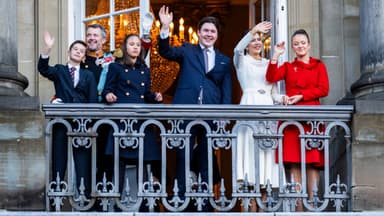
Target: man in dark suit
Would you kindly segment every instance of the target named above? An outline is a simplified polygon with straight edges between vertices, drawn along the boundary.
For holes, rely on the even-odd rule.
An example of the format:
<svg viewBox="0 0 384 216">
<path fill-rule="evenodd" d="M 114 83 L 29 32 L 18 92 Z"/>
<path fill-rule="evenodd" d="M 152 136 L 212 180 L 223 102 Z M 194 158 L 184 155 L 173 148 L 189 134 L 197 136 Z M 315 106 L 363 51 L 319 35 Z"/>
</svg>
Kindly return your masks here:
<svg viewBox="0 0 384 216">
<path fill-rule="evenodd" d="M 180 66 L 180 71 L 177 85 L 173 101 L 174 104 L 231 104 L 232 98 L 231 62 L 229 58 L 214 48 L 214 45 L 218 36 L 219 24 L 217 19 L 209 16 L 202 18 L 198 24 L 198 32 L 199 44 L 184 43 L 179 47 L 173 47 L 169 45 L 169 26 L 173 19 L 173 14 L 169 11 L 168 7 L 163 6 L 159 11 L 159 15 L 162 26 L 161 27 L 159 43 L 159 53 L 164 58 L 178 62 Z M 197 146 L 193 151 L 199 152 L 198 157 L 194 161 L 198 161 L 196 171 L 200 173 L 204 182 L 208 182 L 208 160 L 206 130 L 195 126 L 191 132 L 192 137 L 190 141 L 191 157 L 192 158 L 192 150 L 197 139 Z M 177 166 L 176 177 L 177 177 L 181 196 L 184 197 L 185 187 L 185 158 L 184 151 L 180 150 L 177 154 Z M 217 166 L 217 162 L 214 158 L 213 167 Z M 219 179 L 215 178 L 214 183 Z"/>
<path fill-rule="evenodd" d="M 98 24 L 91 24 L 86 27 L 86 35 L 85 42 L 87 43 L 87 47 L 85 59 L 81 64 L 81 68 L 84 68 L 92 72 L 95 78 L 97 84 L 98 102 L 107 102 L 102 99 L 101 93 L 103 90 L 109 65 L 111 63 L 114 61 L 114 56 L 109 52 L 104 52 L 103 46 L 106 41 L 107 35 L 106 29 L 102 25 Z M 97 148 L 96 155 L 97 160 L 96 163 L 96 181 L 101 182 L 105 174 L 107 181 L 112 181 L 113 171 L 113 158 L 105 154 L 106 149 L 106 145 L 108 138 L 108 134 L 111 129 L 110 125 L 103 124 L 98 127 L 97 131 L 98 135 L 96 139 L 96 144 Z M 100 210 L 101 208 L 98 202 L 94 205 L 96 206 L 94 210 Z"/>
<path fill-rule="evenodd" d="M 80 40 L 75 41 L 70 45 L 68 53 L 69 59 L 67 65 L 58 64 L 51 66 L 48 65 L 50 51 L 54 43 L 54 39 L 48 32 L 44 32 L 44 38 L 45 46 L 38 62 L 38 70 L 42 76 L 43 76 L 54 82 L 55 93 L 56 101 L 59 101 L 63 103 L 97 103 L 97 93 L 96 82 L 92 72 L 85 69 L 80 68 L 80 62 L 84 59 L 87 45 L 86 43 Z M 61 124 L 54 124 L 52 131 L 52 159 L 53 157 L 52 165 L 53 179 L 55 179 L 57 174 L 58 173 L 61 180 L 63 180 L 67 166 L 67 154 L 68 150 L 67 137 L 67 130 L 65 126 Z M 90 178 L 91 168 L 90 170 L 91 154 L 90 148 L 79 147 L 77 148 L 73 148 L 73 153 L 77 178 L 77 188 L 79 188 L 81 178 L 84 179 L 85 189 L 84 193 L 88 196 L 90 192 L 90 186 L 91 182 Z"/>
</svg>

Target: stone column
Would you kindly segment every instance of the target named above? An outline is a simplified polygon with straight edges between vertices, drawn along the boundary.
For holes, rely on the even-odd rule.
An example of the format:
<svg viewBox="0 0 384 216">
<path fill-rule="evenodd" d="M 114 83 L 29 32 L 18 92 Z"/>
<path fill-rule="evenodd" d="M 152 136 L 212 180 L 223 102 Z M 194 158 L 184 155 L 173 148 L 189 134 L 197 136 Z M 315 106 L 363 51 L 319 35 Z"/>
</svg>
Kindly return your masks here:
<svg viewBox="0 0 384 216">
<path fill-rule="evenodd" d="M 384 42 L 383 38 L 384 26 L 384 14 L 382 13 L 384 10 L 384 1 L 380 0 L 360 0 L 360 45 L 361 51 L 360 55 L 361 65 L 361 76 L 359 80 L 354 83 L 351 87 L 352 92 L 356 99 L 365 99 L 384 100 Z"/>
<path fill-rule="evenodd" d="M 384 137 L 383 131 L 384 111 L 384 40 L 383 36 L 384 28 L 384 15 L 382 12 L 384 9 L 384 1 L 380 0 L 360 0 L 360 63 L 361 77 L 351 87 L 351 91 L 355 99 L 355 113 L 353 117 L 353 121 L 352 164 L 352 189 L 351 187 L 352 210 L 356 211 L 365 210 L 384 210 L 384 205 L 382 201 L 384 198 L 384 184 L 382 180 L 384 176 L 383 168 L 384 164 L 384 147 L 383 143 Z"/>
<path fill-rule="evenodd" d="M 17 43 L 16 20 L 17 15 L 16 12 L 16 5 L 17 1 L 0 1 L 0 13 L 2 17 L 0 20 L 0 96 L 25 96 L 24 90 L 28 85 L 28 81 L 22 74 L 18 73 L 17 68 Z"/>
<path fill-rule="evenodd" d="M 11 210 L 44 210 L 45 162 L 45 149 L 43 133 L 44 129 L 44 120 L 41 113 L 38 98 L 27 95 L 24 91 L 28 84 L 28 80 L 18 72 L 18 60 L 17 49 L 18 45 L 17 28 L 17 6 L 24 3 L 20 0 L 2 0 L 0 3 L 0 12 L 1 16 L 0 23 L 0 183 L 0 208 Z M 33 38 L 28 38 L 24 36 L 23 40 L 35 43 Z M 34 67 L 29 70 L 35 71 Z M 32 9 L 30 13 L 35 13 Z"/>
</svg>

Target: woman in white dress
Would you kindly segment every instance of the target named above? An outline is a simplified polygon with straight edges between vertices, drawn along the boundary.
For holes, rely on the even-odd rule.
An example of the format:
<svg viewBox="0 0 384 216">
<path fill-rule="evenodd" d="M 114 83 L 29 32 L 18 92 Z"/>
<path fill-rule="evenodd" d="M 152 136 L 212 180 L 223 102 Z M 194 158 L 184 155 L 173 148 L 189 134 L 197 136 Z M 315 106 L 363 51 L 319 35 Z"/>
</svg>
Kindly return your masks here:
<svg viewBox="0 0 384 216">
<path fill-rule="evenodd" d="M 261 22 L 255 26 L 239 41 L 234 50 L 234 55 L 233 59 L 239 81 L 243 94 L 241 98 L 240 105 L 272 105 L 277 103 L 281 103 L 285 104 L 287 98 L 283 95 L 278 94 L 276 83 L 270 83 L 266 81 L 265 76 L 269 61 L 262 56 L 263 43 L 259 33 L 268 33 L 272 26 L 272 22 Z M 237 137 L 237 180 L 244 181 L 246 177 L 249 183 L 255 183 L 255 159 L 255 145 L 257 145 L 253 137 L 253 132 L 251 128 L 246 126 L 240 126 Z M 265 187 L 268 179 L 272 187 L 278 187 L 279 182 L 278 165 L 275 161 L 275 151 L 269 148 L 259 150 L 259 165 L 260 185 Z M 257 125 L 260 130 L 255 133 L 274 133 L 277 129 L 277 122 L 263 121 L 250 122 Z M 250 211 L 257 211 L 256 205 L 253 200 Z M 272 129 L 268 131 L 264 130 L 267 123 Z"/>
</svg>

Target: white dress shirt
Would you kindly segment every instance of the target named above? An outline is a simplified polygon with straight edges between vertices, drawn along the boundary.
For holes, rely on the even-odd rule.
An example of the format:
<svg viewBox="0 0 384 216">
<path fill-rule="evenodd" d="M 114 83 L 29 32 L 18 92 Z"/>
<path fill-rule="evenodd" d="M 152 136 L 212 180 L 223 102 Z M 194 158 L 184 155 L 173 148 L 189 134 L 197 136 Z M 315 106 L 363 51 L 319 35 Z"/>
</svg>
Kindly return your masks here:
<svg viewBox="0 0 384 216">
<path fill-rule="evenodd" d="M 75 67 L 76 69 L 74 75 L 74 87 L 76 87 L 79 81 L 80 71 L 79 73 L 80 67 L 80 65 L 74 66 L 73 66 L 69 64 L 68 63 L 68 67 L 70 71 L 70 68 Z"/>
</svg>

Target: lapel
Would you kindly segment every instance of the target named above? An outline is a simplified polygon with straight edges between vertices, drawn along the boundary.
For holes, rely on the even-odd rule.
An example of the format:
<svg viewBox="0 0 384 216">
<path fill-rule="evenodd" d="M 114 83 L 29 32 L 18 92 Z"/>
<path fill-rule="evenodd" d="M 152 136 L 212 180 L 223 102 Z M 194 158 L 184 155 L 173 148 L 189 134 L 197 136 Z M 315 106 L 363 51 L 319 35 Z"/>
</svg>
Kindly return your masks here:
<svg viewBox="0 0 384 216">
<path fill-rule="evenodd" d="M 198 61 L 198 65 L 199 63 L 201 70 L 199 71 L 203 74 L 205 74 L 205 67 L 204 56 L 203 51 L 198 43 L 197 45 L 196 43 L 195 47 L 195 51 L 196 49 L 195 53 L 197 57 Z"/>
<path fill-rule="evenodd" d="M 82 73 L 82 69 L 80 67 L 78 73 L 79 73 L 79 77 L 78 84 L 85 78 L 83 76 L 85 75 Z"/>
<path fill-rule="evenodd" d="M 65 71 L 65 76 L 64 76 L 66 80 L 66 82 L 72 86 L 73 88 L 73 85 L 70 73 L 69 65 L 67 64 L 66 64 L 64 69 Z"/>
<path fill-rule="evenodd" d="M 215 49 L 214 48 L 215 56 L 215 62 L 214 66 L 210 72 L 214 71 L 217 67 L 219 63 L 220 64 L 221 63 L 220 60 L 220 53 Z"/>
<path fill-rule="evenodd" d="M 78 74 L 79 76 L 78 82 L 76 86 L 73 88 L 77 89 L 75 88 L 83 86 L 82 83 L 84 82 L 85 84 L 86 80 L 86 77 L 87 73 L 84 73 L 84 70 L 86 69 L 79 68 Z"/>
</svg>

